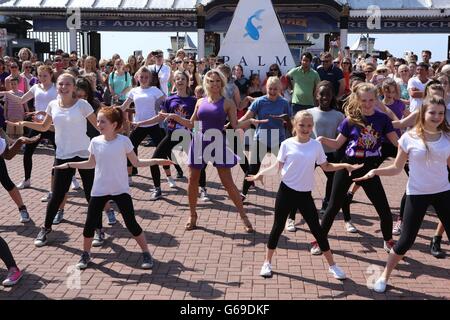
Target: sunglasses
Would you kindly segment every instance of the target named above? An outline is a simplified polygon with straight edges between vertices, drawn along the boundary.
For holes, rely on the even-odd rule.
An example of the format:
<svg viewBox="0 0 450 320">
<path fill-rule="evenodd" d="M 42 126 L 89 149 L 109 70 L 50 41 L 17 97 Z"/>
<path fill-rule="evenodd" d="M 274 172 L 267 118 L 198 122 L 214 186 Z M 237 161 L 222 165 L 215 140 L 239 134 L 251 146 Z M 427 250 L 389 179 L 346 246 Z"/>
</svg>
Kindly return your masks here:
<svg viewBox="0 0 450 320">
<path fill-rule="evenodd" d="M 11 69 L 15 69 L 19 67 L 16 65 L 11 65 L 10 67 Z"/>
<path fill-rule="evenodd" d="M 400 65 L 401 64 L 398 64 L 394 65 L 394 67 L 399 67 Z"/>
<path fill-rule="evenodd" d="M 32 66 L 26 66 L 23 68 L 28 69 L 32 69 Z"/>
<path fill-rule="evenodd" d="M 269 71 L 278 71 L 280 70 L 276 68 L 273 68 L 269 69 Z"/>
<path fill-rule="evenodd" d="M 387 73 L 387 70 L 378 70 L 377 73 Z"/>
<path fill-rule="evenodd" d="M 180 64 L 184 62 L 181 61 L 175 61 L 176 64 Z"/>
<path fill-rule="evenodd" d="M 72 62 L 77 62 L 79 60 L 69 60 Z"/>
<path fill-rule="evenodd" d="M 347 62 L 342 62 L 342 64 L 345 64 L 349 65 L 351 63 Z"/>
</svg>

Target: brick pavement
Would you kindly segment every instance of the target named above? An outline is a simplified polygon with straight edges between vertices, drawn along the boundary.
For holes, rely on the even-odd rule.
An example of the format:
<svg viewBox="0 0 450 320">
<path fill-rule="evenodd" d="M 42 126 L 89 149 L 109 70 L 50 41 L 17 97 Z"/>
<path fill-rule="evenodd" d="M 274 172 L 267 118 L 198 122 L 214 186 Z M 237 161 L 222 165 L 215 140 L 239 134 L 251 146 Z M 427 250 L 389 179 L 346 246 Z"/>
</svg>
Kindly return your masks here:
<svg viewBox="0 0 450 320">
<path fill-rule="evenodd" d="M 33 241 L 44 219 L 46 205 L 38 201 L 49 187 L 49 174 L 53 159 L 49 150 L 39 149 L 35 155 L 31 189 L 21 191 L 33 221 L 25 225 L 19 223 L 18 212 L 4 189 L 0 190 L 0 233 L 9 244 L 19 266 L 26 273 L 20 283 L 12 289 L 0 287 L 0 299 L 236 299 L 450 299 L 450 259 L 437 260 L 428 253 L 428 246 L 438 220 L 433 213 L 427 215 L 415 244 L 405 259 L 393 273 L 387 293 L 377 294 L 368 289 L 366 285 L 384 265 L 387 255 L 383 250 L 378 216 L 362 191 L 355 196 L 356 203 L 352 205 L 353 221 L 359 230 L 358 234 L 349 234 L 344 231 L 342 215 L 339 215 L 330 232 L 329 239 L 337 262 L 346 272 L 349 278 L 342 283 L 328 275 L 324 258 L 310 255 L 308 249 L 312 237 L 298 215 L 296 220 L 298 229 L 295 233 L 283 232 L 279 242 L 279 247 L 273 261 L 274 278 L 264 279 L 258 276 L 273 218 L 274 198 L 280 178 L 266 178 L 265 189 L 251 189 L 246 207 L 250 219 L 256 230 L 255 234 L 246 234 L 235 210 L 212 167 L 208 168 L 208 190 L 213 202 L 199 204 L 199 229 L 190 232 L 183 230 L 188 214 L 187 179 L 177 181 L 177 189 L 169 189 L 163 179 L 164 200 L 150 202 L 148 189 L 152 187 L 148 168 L 140 169 L 140 176 L 133 178 L 136 183 L 132 190 L 137 219 L 145 233 L 156 264 L 151 272 L 139 269 L 141 255 L 138 247 L 125 228 L 121 216 L 116 226 L 106 227 L 107 240 L 103 248 L 92 248 L 93 263 L 90 268 L 82 272 L 78 290 L 76 278 L 69 270 L 78 261 L 82 246 L 82 230 L 85 220 L 86 204 L 82 191 L 72 192 L 66 208 L 65 221 L 54 229 L 50 236 L 48 245 L 42 248 L 34 248 Z M 399 177 L 382 178 L 394 215 L 398 213 L 399 202 L 405 187 L 406 177 L 403 173 Z M 13 181 L 18 183 L 23 176 L 22 154 L 7 163 Z M 312 193 L 319 207 L 324 191 L 325 177 L 320 170 L 316 170 L 316 190 Z M 232 173 L 239 187 L 244 176 L 237 166 Z M 149 156 L 154 148 L 140 147 L 140 155 Z M 6 276 L 5 267 L 0 265 L 0 279 Z M 442 247 L 448 251 L 447 238 Z"/>
</svg>

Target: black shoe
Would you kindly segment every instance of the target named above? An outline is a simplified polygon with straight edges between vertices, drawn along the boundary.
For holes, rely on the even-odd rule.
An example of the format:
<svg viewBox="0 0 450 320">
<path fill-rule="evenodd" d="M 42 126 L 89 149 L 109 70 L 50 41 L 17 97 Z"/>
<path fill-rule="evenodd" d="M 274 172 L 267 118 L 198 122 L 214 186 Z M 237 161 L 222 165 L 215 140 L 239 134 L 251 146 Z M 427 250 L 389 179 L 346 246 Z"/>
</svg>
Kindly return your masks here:
<svg viewBox="0 0 450 320">
<path fill-rule="evenodd" d="M 135 167 L 133 167 L 132 170 L 132 176 L 134 176 L 138 174 L 138 169 Z"/>
<path fill-rule="evenodd" d="M 183 172 L 184 171 L 181 171 L 177 172 L 176 178 L 178 179 L 182 179 L 184 177 Z"/>
<path fill-rule="evenodd" d="M 445 257 L 445 253 L 441 250 L 441 241 L 442 237 L 440 236 L 434 236 L 431 241 L 430 246 L 430 253 L 436 258 L 440 259 Z"/>
<path fill-rule="evenodd" d="M 150 140 L 143 146 L 148 147 L 156 147 L 156 144 L 152 141 L 154 140 Z"/>
<path fill-rule="evenodd" d="M 328 201 L 324 200 L 323 200 L 321 209 L 319 211 L 320 214 L 324 214 L 328 206 Z"/>
<path fill-rule="evenodd" d="M 352 203 L 353 201 L 353 195 L 354 197 L 353 193 L 349 192 L 347 192 L 347 197 L 348 203 Z"/>
</svg>

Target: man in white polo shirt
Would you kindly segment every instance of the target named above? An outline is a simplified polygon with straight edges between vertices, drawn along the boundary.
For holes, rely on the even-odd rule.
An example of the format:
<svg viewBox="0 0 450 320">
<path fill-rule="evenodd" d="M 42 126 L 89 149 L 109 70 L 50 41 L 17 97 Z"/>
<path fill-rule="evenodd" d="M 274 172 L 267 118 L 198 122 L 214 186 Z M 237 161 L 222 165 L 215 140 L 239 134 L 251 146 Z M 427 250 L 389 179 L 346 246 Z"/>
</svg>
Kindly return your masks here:
<svg viewBox="0 0 450 320">
<path fill-rule="evenodd" d="M 164 63 L 164 58 L 163 51 L 158 49 L 158 50 L 153 51 L 151 54 L 155 57 L 155 61 L 156 63 L 147 67 L 151 72 L 154 72 L 158 74 L 158 77 L 160 82 L 161 88 L 161 92 L 162 90 L 167 97 L 169 93 L 168 90 L 168 83 L 170 78 L 171 72 L 170 67 L 165 64 Z"/>
<path fill-rule="evenodd" d="M 422 62 L 417 65 L 416 72 L 416 76 L 410 79 L 407 86 L 408 92 L 410 96 L 410 112 L 415 112 L 413 111 L 419 110 L 422 105 L 424 94 L 425 88 L 427 84 L 430 80 L 428 77 L 429 64 Z"/>
</svg>

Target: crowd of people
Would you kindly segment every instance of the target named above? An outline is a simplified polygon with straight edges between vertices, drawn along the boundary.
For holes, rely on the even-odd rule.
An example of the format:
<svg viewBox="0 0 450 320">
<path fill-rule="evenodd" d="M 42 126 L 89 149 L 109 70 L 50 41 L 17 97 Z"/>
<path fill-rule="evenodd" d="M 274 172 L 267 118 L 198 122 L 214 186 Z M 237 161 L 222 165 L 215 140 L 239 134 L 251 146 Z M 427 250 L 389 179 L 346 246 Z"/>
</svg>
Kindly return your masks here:
<svg viewBox="0 0 450 320">
<path fill-rule="evenodd" d="M 298 66 L 283 75 L 278 64 L 270 65 L 265 75 L 253 74 L 247 80 L 243 65 L 228 66 L 220 57 L 212 56 L 198 60 L 181 50 L 165 60 L 163 50 L 152 51 L 146 58 L 131 56 L 125 60 L 115 53 L 110 60 L 57 51 L 53 58 L 41 61 L 26 47 L 15 57 L 0 58 L 0 95 L 3 99 L 0 114 L 0 174 L 2 184 L 18 207 L 21 223 L 28 223 L 31 218 L 19 190 L 31 187 L 33 152 L 42 144 L 52 145 L 55 153 L 54 167 L 48 170 L 51 182 L 49 191 L 41 200 L 48 203 L 44 223 L 34 242 L 37 247 L 46 246 L 53 227 L 62 222 L 69 187 L 80 188 L 74 173 L 78 170 L 88 205 L 82 256 L 77 265 L 81 269 L 87 268 L 91 259 L 91 246 L 101 246 L 105 239 L 101 213 L 106 212 L 109 225 L 116 224 L 116 216 L 112 204 L 116 203 L 128 229 L 142 249 L 142 269 L 152 269 L 153 261 L 142 229 L 136 221 L 130 191 L 138 167 L 149 166 L 154 187 L 148 197 L 154 202 L 163 197 L 159 165 L 163 166 L 169 187 L 177 186 L 170 167 L 175 167 L 177 179 L 184 177 L 183 169 L 173 156 L 184 135 L 190 137 L 187 149 L 189 216 L 185 226 L 187 232 L 198 227 L 197 201 L 208 201 L 206 168 L 209 163 L 215 166 L 223 186 L 234 204 L 246 233 L 255 231 L 244 207 L 249 190 L 271 170 L 279 170 L 282 178 L 275 202 L 274 222 L 269 238 L 266 257 L 259 275 L 272 277 L 272 258 L 282 231 L 296 232 L 295 216 L 299 210 L 316 240 L 311 245 L 311 255 L 324 255 L 329 265 L 329 272 L 337 279 L 346 279 L 345 271 L 335 263 L 328 239 L 328 234 L 339 211 L 343 212 L 345 230 L 350 233 L 359 232 L 351 219 L 351 205 L 354 194 L 361 186 L 379 215 L 384 248 L 389 254 L 385 270 L 374 286 L 375 291 L 384 293 L 391 271 L 413 245 L 428 206 L 433 206 L 440 221 L 430 245 L 430 253 L 439 259 L 445 257 L 440 243 L 444 232 L 450 233 L 450 219 L 446 211 L 450 202 L 450 61 L 431 62 L 431 51 L 423 50 L 421 63 L 414 55 L 403 58 L 389 57 L 380 64 L 375 56 L 353 58 L 346 53 L 335 59 L 330 52 L 321 53 L 319 61 L 308 52 L 302 54 Z M 398 175 L 403 169 L 409 177 L 400 206 L 400 215 L 395 222 L 379 175 Z M 0 236 L 0 256 L 10 271 L 2 285 L 11 286 L 18 282 L 22 275 L 5 241 Z M 4 159 L 8 160 L 23 149 L 24 179 L 16 185 L 9 178 Z M 326 175 L 326 191 L 320 210 L 316 209 L 311 193 L 314 189 L 314 171 L 319 165 Z M 139 146 L 149 135 L 151 145 L 156 147 L 151 159 L 137 158 Z M 230 170 L 239 163 L 245 176 L 240 192 Z M 267 152 L 278 157 L 271 167 L 260 170 Z M 382 165 L 387 158 L 395 159 L 392 165 Z M 245 132 L 251 132 L 251 142 L 243 138 Z M 214 149 L 208 158 L 205 152 Z M 393 235 L 401 237 L 394 243 Z M 211 139 L 211 132 L 219 132 Z M 229 138 L 230 130 L 236 134 Z"/>
</svg>

